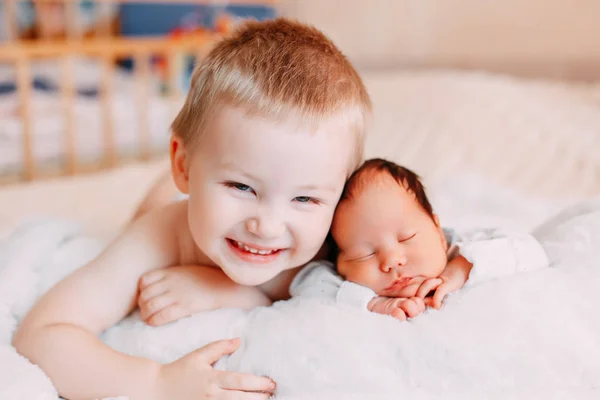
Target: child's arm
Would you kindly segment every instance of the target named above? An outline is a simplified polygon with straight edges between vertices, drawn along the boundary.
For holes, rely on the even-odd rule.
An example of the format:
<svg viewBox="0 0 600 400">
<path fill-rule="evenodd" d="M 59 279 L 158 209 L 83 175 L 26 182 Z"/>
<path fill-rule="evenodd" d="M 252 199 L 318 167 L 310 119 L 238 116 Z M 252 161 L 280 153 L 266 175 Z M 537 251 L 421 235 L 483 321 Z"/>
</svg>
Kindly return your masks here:
<svg viewBox="0 0 600 400">
<path fill-rule="evenodd" d="M 232 281 L 223 271 L 217 268 L 191 265 L 193 266 L 178 266 L 149 272 L 140 279 L 140 293 L 138 301 L 142 319 L 152 326 L 162 325 L 202 311 L 224 308 L 240 308 L 248 310 L 261 306 L 270 306 L 271 300 L 257 287 L 242 286 Z"/>
<path fill-rule="evenodd" d="M 201 266 L 176 266 L 147 273 L 140 280 L 138 304 L 141 312 L 141 318 L 151 325 L 161 325 L 204 311 L 217 308 L 242 308 L 247 310 L 262 306 L 269 306 L 274 301 L 290 299 L 289 288 L 292 281 L 301 267 L 294 268 L 283 271 L 271 280 L 257 287 L 243 286 L 235 283 L 219 269 Z M 323 250 L 314 257 L 322 257 Z"/>
<path fill-rule="evenodd" d="M 13 343 L 17 351 L 42 368 L 62 396 L 72 399 L 97 398 L 125 395 L 133 400 L 142 399 L 196 398 L 209 391 L 221 394 L 225 388 L 241 390 L 269 390 L 270 381 L 266 378 L 246 376 L 241 379 L 228 373 L 213 370 L 211 364 L 224 354 L 234 351 L 238 344 L 228 342 L 212 344 L 168 365 L 163 366 L 153 361 L 123 354 L 111 349 L 97 338 L 98 334 L 119 321 L 134 308 L 138 281 L 145 272 L 171 264 L 177 253 L 177 243 L 172 230 L 163 228 L 172 224 L 175 207 L 168 207 L 148 214 L 137 220 L 96 259 L 57 284 L 30 311 L 17 330 Z M 183 393 L 193 393 L 194 397 L 186 397 Z"/>
</svg>

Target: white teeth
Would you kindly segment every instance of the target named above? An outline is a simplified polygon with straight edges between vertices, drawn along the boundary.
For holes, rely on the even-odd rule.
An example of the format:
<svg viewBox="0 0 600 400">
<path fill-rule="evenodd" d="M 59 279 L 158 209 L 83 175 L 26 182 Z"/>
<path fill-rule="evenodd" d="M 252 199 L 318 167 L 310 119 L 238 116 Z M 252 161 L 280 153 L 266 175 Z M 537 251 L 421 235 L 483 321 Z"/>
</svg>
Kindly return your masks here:
<svg viewBox="0 0 600 400">
<path fill-rule="evenodd" d="M 237 247 L 253 254 L 266 255 L 272 254 L 272 253 L 276 251 L 276 249 L 266 250 L 260 250 L 249 247 L 246 245 L 238 241 L 234 241 L 237 246 Z"/>
</svg>

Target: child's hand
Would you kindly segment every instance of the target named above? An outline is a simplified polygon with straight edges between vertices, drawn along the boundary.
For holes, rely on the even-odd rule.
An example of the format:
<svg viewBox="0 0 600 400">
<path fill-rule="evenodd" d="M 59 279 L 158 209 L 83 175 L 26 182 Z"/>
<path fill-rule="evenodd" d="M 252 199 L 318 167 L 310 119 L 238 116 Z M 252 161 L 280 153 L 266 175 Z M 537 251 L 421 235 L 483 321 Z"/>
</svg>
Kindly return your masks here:
<svg viewBox="0 0 600 400">
<path fill-rule="evenodd" d="M 275 390 L 275 383 L 269 378 L 240 373 L 215 370 L 212 365 L 223 356 L 233 353 L 240 345 L 239 339 L 232 339 L 213 342 L 179 359 L 172 363 L 161 366 L 157 383 L 157 398 L 185 400 L 192 399 L 212 399 L 267 400 Z"/>
<path fill-rule="evenodd" d="M 458 256 L 449 262 L 441 275 L 437 278 L 431 278 L 424 281 L 418 289 L 416 296 L 424 300 L 425 304 L 436 309 L 440 309 L 444 298 L 449 294 L 463 287 L 468 279 L 471 270 L 473 265 L 462 256 Z M 426 297 L 433 291 L 433 296 Z"/>
<path fill-rule="evenodd" d="M 218 268 L 193 265 L 195 266 L 178 266 L 152 271 L 142 276 L 139 284 L 140 294 L 137 301 L 141 312 L 141 319 L 150 325 L 159 326 L 204 311 L 228 307 L 235 307 L 248 309 L 271 304 L 270 300 L 257 288 L 241 286 L 234 282 Z"/>
<path fill-rule="evenodd" d="M 139 284 L 140 294 L 138 298 L 138 304 L 141 314 L 141 319 L 150 325 L 159 326 L 180 319 L 205 310 L 215 308 L 214 300 L 210 295 L 212 291 L 204 278 L 211 273 L 208 267 L 192 266 L 180 266 L 152 271 L 142 276 Z M 221 272 L 213 268 L 215 273 Z"/>
<path fill-rule="evenodd" d="M 379 296 L 371 300 L 368 305 L 368 309 L 373 312 L 386 315 L 389 315 L 401 321 L 405 321 L 409 318 L 413 318 L 425 311 L 425 305 L 423 299 L 418 297 L 404 298 L 397 298 L 383 297 Z"/>
</svg>

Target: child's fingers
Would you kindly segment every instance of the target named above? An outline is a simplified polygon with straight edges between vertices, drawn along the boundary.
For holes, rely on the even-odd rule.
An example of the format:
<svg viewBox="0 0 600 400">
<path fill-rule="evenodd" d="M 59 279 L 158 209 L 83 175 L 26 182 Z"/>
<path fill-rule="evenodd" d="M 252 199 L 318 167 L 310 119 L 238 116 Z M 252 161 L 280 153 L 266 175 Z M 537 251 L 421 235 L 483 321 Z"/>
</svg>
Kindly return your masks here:
<svg viewBox="0 0 600 400">
<path fill-rule="evenodd" d="M 146 320 L 149 325 L 156 326 L 163 325 L 183 318 L 189 316 L 189 313 L 181 307 L 177 305 L 173 304 L 166 307 L 153 314 Z"/>
<path fill-rule="evenodd" d="M 275 389 L 275 383 L 269 378 L 249 374 L 230 372 L 219 372 L 217 379 L 219 387 L 228 390 L 239 390 L 249 392 L 273 392 Z"/>
<path fill-rule="evenodd" d="M 142 304 L 140 308 L 141 314 L 142 319 L 146 320 L 175 303 L 175 301 L 170 295 L 166 294 L 151 298 L 150 300 Z"/>
<path fill-rule="evenodd" d="M 156 270 L 147 273 L 143 275 L 140 279 L 139 285 L 142 290 L 150 285 L 151 285 L 161 280 L 165 277 L 165 274 L 163 270 Z"/>
<path fill-rule="evenodd" d="M 216 341 L 208 344 L 197 350 L 193 353 L 199 363 L 212 365 L 225 355 L 231 354 L 236 350 L 237 350 L 241 342 L 239 338 L 233 339 L 228 339 Z"/>
<path fill-rule="evenodd" d="M 167 292 L 167 286 L 163 280 L 159 281 L 143 288 L 140 293 L 138 302 L 140 305 L 146 303 L 151 300 L 151 299 L 164 294 Z"/>
<path fill-rule="evenodd" d="M 434 278 L 432 279 L 428 279 L 423 282 L 417 291 L 416 296 L 417 297 L 424 298 L 432 291 L 443 283 L 443 280 L 439 278 Z"/>
<path fill-rule="evenodd" d="M 240 391 L 223 391 L 221 396 L 218 397 L 219 399 L 224 400 L 269 400 L 271 397 L 271 393 L 248 392 Z"/>
</svg>

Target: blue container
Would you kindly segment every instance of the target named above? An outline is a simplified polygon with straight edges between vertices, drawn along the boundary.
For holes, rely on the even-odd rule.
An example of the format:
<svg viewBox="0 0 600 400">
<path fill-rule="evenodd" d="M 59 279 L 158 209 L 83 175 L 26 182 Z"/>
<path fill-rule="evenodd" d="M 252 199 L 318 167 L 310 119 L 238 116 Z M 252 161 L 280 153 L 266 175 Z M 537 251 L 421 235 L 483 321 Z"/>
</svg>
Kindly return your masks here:
<svg viewBox="0 0 600 400">
<path fill-rule="evenodd" d="M 172 31 L 178 27 L 182 27 L 191 22 L 196 22 L 200 25 L 209 28 L 213 27 L 214 19 L 220 12 L 225 12 L 235 17 L 256 19 L 261 20 L 272 18 L 276 16 L 275 10 L 272 6 L 262 5 L 245 6 L 241 5 L 219 6 L 184 4 L 175 1 L 168 3 L 130 3 L 121 5 L 120 14 L 122 35 L 127 36 L 133 35 L 148 36 L 163 35 Z"/>
</svg>

